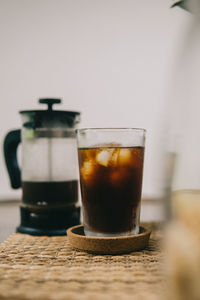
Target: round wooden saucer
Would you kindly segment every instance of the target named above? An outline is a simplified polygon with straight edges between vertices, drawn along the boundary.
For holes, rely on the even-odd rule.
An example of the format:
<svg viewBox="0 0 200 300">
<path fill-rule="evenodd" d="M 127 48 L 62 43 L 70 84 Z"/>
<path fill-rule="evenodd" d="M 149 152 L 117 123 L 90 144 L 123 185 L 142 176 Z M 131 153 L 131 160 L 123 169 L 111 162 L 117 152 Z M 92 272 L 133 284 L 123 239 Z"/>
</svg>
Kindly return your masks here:
<svg viewBox="0 0 200 300">
<path fill-rule="evenodd" d="M 126 253 L 134 251 L 143 249 L 147 246 L 151 232 L 143 227 L 140 227 L 140 232 L 141 233 L 129 236 L 109 237 L 97 237 L 85 236 L 84 231 L 83 225 L 78 225 L 68 229 L 67 232 L 68 238 L 71 246 L 77 249 L 86 251 L 91 253 L 102 254 L 117 254 Z"/>
</svg>

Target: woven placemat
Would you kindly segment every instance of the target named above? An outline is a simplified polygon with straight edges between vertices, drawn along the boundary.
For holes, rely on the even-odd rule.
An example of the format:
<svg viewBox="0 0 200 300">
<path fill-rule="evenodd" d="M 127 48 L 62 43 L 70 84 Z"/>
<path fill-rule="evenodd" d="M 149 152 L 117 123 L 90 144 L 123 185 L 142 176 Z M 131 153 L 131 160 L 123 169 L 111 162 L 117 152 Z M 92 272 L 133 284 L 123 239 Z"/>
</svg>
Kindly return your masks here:
<svg viewBox="0 0 200 300">
<path fill-rule="evenodd" d="M 22 300 L 27 299 L 37 299 L 44 300 L 48 299 L 57 300 L 89 299 L 93 300 L 104 299 L 112 300 L 123 299 L 153 300 L 157 299 L 162 300 L 165 292 L 165 278 L 162 267 L 163 261 L 163 254 L 159 246 L 159 241 L 162 234 L 157 230 L 153 230 L 148 247 L 144 250 L 123 255 L 96 255 L 72 249 L 68 241 L 68 237 L 37 237 L 20 234 L 14 234 L 6 241 L 0 245 L 0 299 L 18 299 Z"/>
</svg>

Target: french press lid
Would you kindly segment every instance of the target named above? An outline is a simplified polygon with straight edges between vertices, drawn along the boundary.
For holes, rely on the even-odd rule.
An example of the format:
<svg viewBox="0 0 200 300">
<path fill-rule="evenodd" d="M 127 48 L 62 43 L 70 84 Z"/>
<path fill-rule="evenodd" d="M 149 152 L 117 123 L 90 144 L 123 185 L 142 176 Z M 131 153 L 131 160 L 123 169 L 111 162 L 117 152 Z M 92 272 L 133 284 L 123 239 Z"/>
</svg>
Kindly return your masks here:
<svg viewBox="0 0 200 300">
<path fill-rule="evenodd" d="M 21 116 L 22 114 L 23 126 L 26 128 L 38 129 L 45 128 L 73 128 L 80 120 L 80 112 L 72 111 L 56 110 L 52 109 L 54 104 L 59 104 L 61 103 L 61 99 L 49 98 L 41 98 L 43 99 L 39 99 L 39 103 L 42 104 L 47 104 L 47 107 L 48 106 L 46 110 L 26 110 L 20 111 Z"/>
</svg>

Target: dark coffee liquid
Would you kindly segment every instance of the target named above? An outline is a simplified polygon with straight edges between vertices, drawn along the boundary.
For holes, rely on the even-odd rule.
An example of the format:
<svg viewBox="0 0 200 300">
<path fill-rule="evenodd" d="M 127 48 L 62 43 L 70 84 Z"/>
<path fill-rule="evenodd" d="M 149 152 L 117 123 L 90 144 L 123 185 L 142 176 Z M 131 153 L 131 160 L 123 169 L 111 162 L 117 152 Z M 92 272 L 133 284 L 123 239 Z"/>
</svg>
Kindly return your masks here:
<svg viewBox="0 0 200 300">
<path fill-rule="evenodd" d="M 80 178 L 83 209 L 86 226 L 88 231 L 100 233 L 116 233 L 131 232 L 135 227 L 138 219 L 140 206 L 142 182 L 143 166 L 144 148 L 142 147 L 123 148 L 119 147 L 104 147 L 106 148 L 79 149 Z"/>
<path fill-rule="evenodd" d="M 76 203 L 78 199 L 78 181 L 75 180 L 73 181 L 47 182 L 41 182 L 23 181 L 22 184 L 23 197 L 22 200 L 25 205 L 29 206 L 33 206 L 41 209 L 45 209 L 64 207 L 68 207 L 68 206 Z"/>
</svg>

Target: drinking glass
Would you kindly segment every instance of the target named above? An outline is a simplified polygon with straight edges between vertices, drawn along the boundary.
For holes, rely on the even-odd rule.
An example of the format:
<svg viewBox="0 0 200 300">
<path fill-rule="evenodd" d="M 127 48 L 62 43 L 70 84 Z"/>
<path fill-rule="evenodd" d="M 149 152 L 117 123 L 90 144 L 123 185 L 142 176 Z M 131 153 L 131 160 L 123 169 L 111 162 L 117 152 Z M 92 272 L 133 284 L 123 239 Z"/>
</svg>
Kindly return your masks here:
<svg viewBox="0 0 200 300">
<path fill-rule="evenodd" d="M 81 129 L 77 130 L 78 151 L 82 202 L 84 233 L 88 236 L 125 236 L 139 233 L 139 227 L 141 198 L 143 169 L 145 138 L 145 130 L 134 128 L 90 128 L 86 129 Z"/>
</svg>

